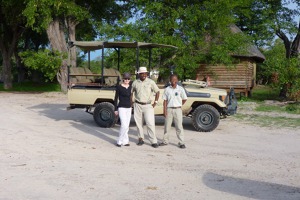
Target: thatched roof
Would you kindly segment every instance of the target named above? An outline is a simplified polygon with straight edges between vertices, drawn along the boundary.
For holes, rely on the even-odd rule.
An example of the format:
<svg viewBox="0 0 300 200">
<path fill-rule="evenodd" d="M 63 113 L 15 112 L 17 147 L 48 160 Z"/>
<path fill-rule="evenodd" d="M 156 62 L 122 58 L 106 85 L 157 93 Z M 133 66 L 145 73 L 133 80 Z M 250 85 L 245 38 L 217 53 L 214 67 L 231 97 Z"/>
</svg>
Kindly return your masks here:
<svg viewBox="0 0 300 200">
<path fill-rule="evenodd" d="M 266 59 L 265 57 L 255 45 L 250 45 L 247 50 L 247 54 L 243 55 L 239 54 L 240 55 L 235 55 L 233 56 L 240 57 L 247 57 L 255 59 L 258 62 L 262 62 Z M 235 24 L 231 24 L 233 25 L 230 25 L 230 28 L 233 33 L 242 33 L 242 32 Z"/>
</svg>

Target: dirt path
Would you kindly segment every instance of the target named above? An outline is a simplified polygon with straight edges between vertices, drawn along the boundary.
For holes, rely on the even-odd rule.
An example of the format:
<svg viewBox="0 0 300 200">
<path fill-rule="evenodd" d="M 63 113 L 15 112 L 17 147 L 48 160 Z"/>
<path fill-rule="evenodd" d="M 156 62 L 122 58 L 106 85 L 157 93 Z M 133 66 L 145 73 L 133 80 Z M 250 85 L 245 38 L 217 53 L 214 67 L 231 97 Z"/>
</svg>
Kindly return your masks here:
<svg viewBox="0 0 300 200">
<path fill-rule="evenodd" d="M 194 131 L 189 120 L 185 118 L 184 123 L 187 149 L 182 150 L 177 147 L 177 139 L 174 132 L 171 138 L 171 144 L 157 149 L 150 147 L 148 139 L 143 147 L 139 147 L 134 144 L 137 140 L 135 127 L 133 121 L 130 128 L 130 136 L 131 146 L 119 148 L 114 146 L 117 136 L 119 127 L 108 129 L 99 128 L 95 125 L 92 116 L 81 110 L 66 111 L 67 99 L 65 95 L 57 93 L 27 94 L 15 93 L 0 93 L 0 138 L 0 199 L 14 200 L 19 199 L 189 199 L 257 199 L 272 200 L 277 199 L 300 200 L 300 129 L 281 129 L 263 128 L 236 121 L 229 118 L 222 120 L 219 127 L 213 133 L 199 133 Z M 164 118 L 158 117 L 156 129 L 158 138 L 162 139 Z"/>
</svg>

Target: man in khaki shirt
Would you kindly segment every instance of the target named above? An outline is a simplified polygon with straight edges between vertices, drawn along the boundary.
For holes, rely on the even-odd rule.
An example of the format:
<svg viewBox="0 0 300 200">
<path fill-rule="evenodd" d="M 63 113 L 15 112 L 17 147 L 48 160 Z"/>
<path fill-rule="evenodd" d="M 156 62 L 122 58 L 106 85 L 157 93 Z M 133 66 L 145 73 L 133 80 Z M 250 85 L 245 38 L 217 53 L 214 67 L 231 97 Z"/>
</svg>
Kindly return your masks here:
<svg viewBox="0 0 300 200">
<path fill-rule="evenodd" d="M 182 124 L 182 106 L 187 100 L 187 96 L 185 91 L 184 88 L 178 85 L 178 79 L 177 75 L 174 74 L 170 76 L 170 86 L 166 87 L 162 99 L 163 97 L 164 103 L 164 110 L 165 122 L 164 133 L 163 142 L 159 144 L 161 145 L 159 146 L 164 146 L 168 144 L 169 142 L 169 134 L 173 120 L 175 120 L 174 121 L 177 137 L 179 141 L 179 147 L 183 149 L 186 148 L 184 141 L 184 132 Z"/>
<path fill-rule="evenodd" d="M 145 120 L 147 128 L 147 132 L 149 136 L 150 144 L 151 142 L 152 147 L 156 148 L 158 147 L 157 140 L 155 132 L 155 123 L 154 108 L 157 103 L 159 96 L 159 89 L 153 80 L 147 78 L 148 72 L 146 67 L 140 67 L 138 71 L 139 79 L 135 80 L 132 84 L 132 91 L 131 100 L 134 104 L 134 118 L 137 126 L 138 132 L 139 141 L 136 145 L 142 145 L 144 144 L 143 121 Z M 153 104 L 151 104 L 151 98 L 153 97 L 153 93 L 155 93 L 155 100 Z M 135 98 L 133 101 L 133 94 Z"/>
</svg>

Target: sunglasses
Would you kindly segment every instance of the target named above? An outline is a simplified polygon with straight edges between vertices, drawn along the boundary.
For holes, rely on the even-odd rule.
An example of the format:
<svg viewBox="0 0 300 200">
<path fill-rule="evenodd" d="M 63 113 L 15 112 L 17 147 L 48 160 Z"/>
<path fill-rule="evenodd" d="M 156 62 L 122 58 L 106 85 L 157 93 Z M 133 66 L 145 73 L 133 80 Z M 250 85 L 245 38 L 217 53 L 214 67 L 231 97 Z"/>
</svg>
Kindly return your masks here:
<svg viewBox="0 0 300 200">
<path fill-rule="evenodd" d="M 130 78 L 125 78 L 122 80 L 130 80 Z"/>
</svg>

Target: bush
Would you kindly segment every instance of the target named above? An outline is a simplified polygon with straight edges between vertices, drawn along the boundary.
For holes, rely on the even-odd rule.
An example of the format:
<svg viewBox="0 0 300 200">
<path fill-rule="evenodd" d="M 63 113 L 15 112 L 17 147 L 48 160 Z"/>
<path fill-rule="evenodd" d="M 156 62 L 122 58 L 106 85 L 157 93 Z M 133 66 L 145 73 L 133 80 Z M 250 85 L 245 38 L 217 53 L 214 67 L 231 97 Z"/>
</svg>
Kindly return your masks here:
<svg viewBox="0 0 300 200">
<path fill-rule="evenodd" d="M 30 51 L 26 51 L 19 53 L 20 57 L 21 57 L 22 61 L 27 68 L 39 71 L 43 74 L 46 79 L 46 83 L 48 81 L 52 81 L 56 77 L 56 73 L 57 73 L 62 63 L 62 60 L 64 57 L 60 52 L 56 51 L 51 51 L 47 49 L 43 49 L 45 50 L 39 50 L 38 52 Z"/>
<path fill-rule="evenodd" d="M 269 82 L 272 87 L 279 90 L 286 89 L 288 98 L 294 100 L 300 99 L 300 90 L 299 92 L 300 84 L 300 58 L 286 58 L 285 53 L 285 49 L 283 43 L 279 40 L 277 40 L 272 48 L 264 52 L 265 56 L 266 56 L 266 60 L 263 64 L 259 66 L 258 75 L 259 78 Z"/>
<path fill-rule="evenodd" d="M 297 107 L 295 105 L 291 104 L 290 103 L 287 107 L 286 105 L 286 111 L 288 111 L 292 112 L 297 110 Z"/>
</svg>

